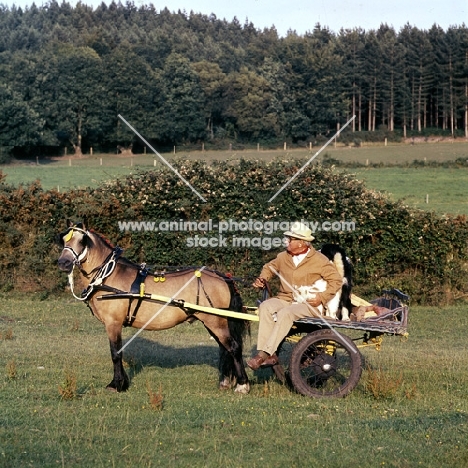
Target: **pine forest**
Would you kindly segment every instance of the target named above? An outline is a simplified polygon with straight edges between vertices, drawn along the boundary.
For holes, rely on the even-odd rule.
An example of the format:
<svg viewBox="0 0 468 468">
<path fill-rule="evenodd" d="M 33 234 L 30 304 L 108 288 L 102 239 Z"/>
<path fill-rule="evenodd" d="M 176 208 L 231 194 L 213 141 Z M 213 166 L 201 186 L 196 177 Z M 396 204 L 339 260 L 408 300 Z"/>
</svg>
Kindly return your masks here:
<svg viewBox="0 0 468 468">
<path fill-rule="evenodd" d="M 348 139 L 372 140 L 377 135 L 395 139 L 438 134 L 450 137 L 468 137 L 468 28 L 464 24 L 444 30 L 435 24 L 430 30 L 421 30 L 408 24 L 398 31 L 384 23 L 377 30 L 345 29 L 335 32 L 318 23 L 312 24 L 309 33 L 300 36 L 292 29 L 282 38 L 274 27 L 261 30 L 250 22 L 220 20 L 216 16 L 183 11 L 174 12 L 152 5 L 136 6 L 133 2 L 102 4 L 96 8 L 52 1 L 40 7 L 33 4 L 26 8 L 0 6 L 0 145 L 3 149 L 27 152 L 33 149 L 60 153 L 66 146 L 77 153 L 93 148 L 105 152 L 114 151 L 116 147 L 137 144 L 135 136 L 117 116 L 122 115 L 146 138 L 161 148 L 176 144 L 237 145 L 276 145 L 283 141 L 298 146 L 324 140 L 356 115 L 346 134 Z"/>
</svg>

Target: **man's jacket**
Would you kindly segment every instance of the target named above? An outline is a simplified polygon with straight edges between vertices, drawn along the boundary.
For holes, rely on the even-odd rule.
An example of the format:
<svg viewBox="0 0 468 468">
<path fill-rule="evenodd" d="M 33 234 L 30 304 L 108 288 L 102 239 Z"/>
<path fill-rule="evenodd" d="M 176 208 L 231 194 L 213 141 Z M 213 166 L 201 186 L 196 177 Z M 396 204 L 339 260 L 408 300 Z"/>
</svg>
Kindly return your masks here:
<svg viewBox="0 0 468 468">
<path fill-rule="evenodd" d="M 285 251 L 280 253 L 276 258 L 264 265 L 260 277 L 267 281 L 276 276 L 275 270 L 279 275 L 281 284 L 277 297 L 288 302 L 293 302 L 293 294 L 290 286 L 298 287 L 303 286 L 310 286 L 320 279 L 324 279 L 327 283 L 327 288 L 325 292 L 320 293 L 322 298 L 322 304 L 325 305 L 332 299 L 342 286 L 342 280 L 341 276 L 333 264 L 329 259 L 322 254 L 311 247 L 307 255 L 296 268 L 292 255 Z"/>
</svg>

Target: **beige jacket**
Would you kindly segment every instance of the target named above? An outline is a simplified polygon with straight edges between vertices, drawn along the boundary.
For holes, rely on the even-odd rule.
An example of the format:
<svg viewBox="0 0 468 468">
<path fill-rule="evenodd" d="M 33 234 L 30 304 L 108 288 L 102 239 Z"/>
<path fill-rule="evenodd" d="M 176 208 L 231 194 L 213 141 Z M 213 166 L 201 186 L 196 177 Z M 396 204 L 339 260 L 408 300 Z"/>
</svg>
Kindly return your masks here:
<svg viewBox="0 0 468 468">
<path fill-rule="evenodd" d="M 309 286 L 313 284 L 318 280 L 322 278 L 327 282 L 327 287 L 326 291 L 321 293 L 323 306 L 328 303 L 342 287 L 342 280 L 341 276 L 333 264 L 322 254 L 311 247 L 307 255 L 297 267 L 295 265 L 290 254 L 285 251 L 280 253 L 276 258 L 264 265 L 260 277 L 268 281 L 277 275 L 270 268 L 270 267 L 279 273 L 281 284 L 280 289 L 277 295 L 278 298 L 289 302 L 293 302 L 293 295 L 290 286 Z"/>
</svg>

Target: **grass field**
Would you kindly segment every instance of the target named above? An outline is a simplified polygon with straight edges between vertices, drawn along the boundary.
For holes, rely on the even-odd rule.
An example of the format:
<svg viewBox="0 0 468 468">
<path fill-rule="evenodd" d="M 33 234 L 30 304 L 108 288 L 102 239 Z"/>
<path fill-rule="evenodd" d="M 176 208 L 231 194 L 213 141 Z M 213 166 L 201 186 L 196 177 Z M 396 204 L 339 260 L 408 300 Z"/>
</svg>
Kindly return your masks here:
<svg viewBox="0 0 468 468">
<path fill-rule="evenodd" d="M 468 215 L 468 168 L 448 168 L 438 167 L 412 168 L 384 167 L 380 168 L 354 169 L 349 171 L 365 182 L 367 187 L 387 193 L 393 201 L 402 200 L 406 204 L 412 207 L 424 210 L 435 211 L 439 213 L 458 214 Z"/>
<path fill-rule="evenodd" d="M 91 316 L 86 306 L 66 295 L 44 299 L 39 295 L 0 295 L 0 467 L 203 467 L 302 467 L 399 468 L 468 466 L 468 361 L 465 332 L 468 320 L 465 307 L 436 308 L 415 307 L 410 310 L 409 341 L 386 337 L 381 351 L 362 349 L 366 366 L 357 388 L 345 399 L 321 400 L 306 398 L 279 383 L 268 370 L 250 374 L 253 391 L 247 396 L 217 391 L 217 347 L 200 324 L 184 325 L 161 333 L 142 332 L 124 352 L 132 387 L 125 394 L 112 394 L 103 389 L 111 379 L 112 368 L 107 338 L 102 325 Z M 443 212 L 468 214 L 466 191 L 468 170 L 441 168 L 365 167 L 351 171 L 370 188 L 387 191 L 394 200 L 403 198 L 411 206 Z M 12 184 L 40 179 L 45 189 L 92 186 L 136 171 L 164 167 L 160 161 L 154 167 L 152 155 L 124 158 L 107 155 L 59 161 L 40 160 L 38 164 L 17 164 L 0 167 Z M 400 163 L 416 160 L 454 160 L 468 155 L 468 143 L 329 148 L 329 156 L 346 161 Z M 314 152 L 296 151 L 226 153 L 222 152 L 165 154 L 170 161 L 185 159 L 249 159 L 296 158 L 305 162 Z M 251 337 L 246 339 L 245 358 L 255 350 L 257 324 L 252 324 Z M 370 381 L 381 386 L 379 395 L 368 388 Z M 129 340 L 137 331 L 127 328 L 123 336 Z"/>
<path fill-rule="evenodd" d="M 384 191 L 394 200 L 402 199 L 409 205 L 417 208 L 431 210 L 441 213 L 468 214 L 468 202 L 467 191 L 468 169 L 438 168 L 414 168 L 392 167 L 376 168 L 366 167 L 347 171 L 356 174 L 357 178 L 364 180 L 369 188 Z M 7 181 L 14 184 L 25 183 L 39 179 L 45 189 L 55 188 L 62 191 L 75 187 L 97 186 L 104 181 L 145 170 L 166 167 L 154 154 L 148 154 L 125 158 L 114 155 L 103 155 L 87 156 L 80 159 L 39 160 L 39 165 L 34 163 L 0 166 L 1 170 L 7 175 Z M 325 153 L 331 157 L 347 162 L 352 161 L 370 165 L 379 163 L 404 165 L 415 160 L 438 161 L 451 161 L 461 158 L 468 158 L 468 143 L 457 142 L 408 145 L 372 145 L 359 148 L 343 147 L 328 147 Z M 196 151 L 189 153 L 182 151 L 172 154 L 163 154 L 163 157 L 172 162 L 185 159 L 222 160 L 238 161 L 240 158 L 266 160 L 277 158 L 297 159 L 305 163 L 319 148 L 313 148 L 312 152 L 305 150 L 279 151 L 214 151 L 206 152 Z M 322 158 L 323 152 L 317 159 L 317 162 Z"/>
<path fill-rule="evenodd" d="M 111 363 L 106 335 L 101 324 L 90 315 L 86 307 L 66 296 L 43 300 L 33 296 L 3 296 L 0 317 L 0 406 L 0 467 L 151 467 L 365 467 L 459 467 L 468 465 L 468 358 L 465 333 L 468 322 L 465 308 L 459 307 L 441 309 L 416 307 L 410 310 L 409 341 L 387 336 L 380 352 L 367 348 L 362 350 L 368 367 L 356 389 L 346 399 L 318 400 L 297 395 L 276 381 L 267 369 L 259 373 L 248 372 L 253 384 L 250 395 L 243 396 L 217 391 L 217 348 L 200 324 L 185 325 L 160 333 L 142 332 L 126 350 L 127 369 L 131 377 L 131 388 L 124 394 L 110 394 L 103 388 L 111 380 Z M 378 370 L 384 392 L 377 396 L 366 389 L 366 381 Z M 254 324 L 251 338 L 247 338 L 245 356 L 249 356 L 255 346 L 256 328 Z M 76 395 L 67 401 L 58 391 L 72 388 L 76 378 Z M 148 391 L 157 397 L 157 405 L 151 405 Z M 136 332 L 130 329 L 123 334 L 127 340 Z"/>
</svg>

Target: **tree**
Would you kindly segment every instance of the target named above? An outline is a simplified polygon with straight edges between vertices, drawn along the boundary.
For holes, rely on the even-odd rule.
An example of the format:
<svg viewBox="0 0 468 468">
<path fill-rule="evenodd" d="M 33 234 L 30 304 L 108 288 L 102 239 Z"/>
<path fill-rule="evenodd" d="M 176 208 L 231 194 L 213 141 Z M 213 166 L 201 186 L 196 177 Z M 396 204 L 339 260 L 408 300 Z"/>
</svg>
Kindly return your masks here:
<svg viewBox="0 0 468 468">
<path fill-rule="evenodd" d="M 397 89 L 403 84 L 403 78 L 401 70 L 401 65 L 404 51 L 398 42 L 395 30 L 385 25 L 381 25 L 377 32 L 376 36 L 379 42 L 382 59 L 379 79 L 380 83 L 381 115 L 381 123 L 387 127 L 389 131 L 394 131 L 395 127 Z"/>
<path fill-rule="evenodd" d="M 102 137 L 102 120 L 100 114 L 104 101 L 104 89 L 102 85 L 102 68 L 101 60 L 95 51 L 87 47 L 74 48 L 65 44 L 45 53 L 38 64 L 34 101 L 35 109 L 43 115 L 46 122 L 46 127 L 54 132 L 62 144 L 70 143 L 73 147 L 77 156 L 82 154 L 83 137 L 88 136 L 88 144 L 92 144 Z"/>
<path fill-rule="evenodd" d="M 468 28 L 464 27 L 456 28 L 452 27 L 448 29 L 446 34 L 448 47 L 450 50 L 449 56 L 450 56 L 448 71 L 449 71 L 449 87 L 451 94 L 451 100 L 452 106 L 450 110 L 452 135 L 457 128 L 463 128 L 466 137 L 468 137 L 468 36 Z"/>
<path fill-rule="evenodd" d="M 351 30 L 341 30 L 337 42 L 337 51 L 343 59 L 343 64 L 342 68 L 343 72 L 342 81 L 346 95 L 350 97 L 351 102 L 350 115 L 356 115 L 356 119 L 352 123 L 352 131 L 361 131 L 362 129 L 364 84 L 365 76 L 363 69 L 365 58 L 363 51 L 365 43 L 365 31 L 359 28 Z"/>
<path fill-rule="evenodd" d="M 194 63 L 190 65 L 197 74 L 205 97 L 204 104 L 204 113 L 206 121 L 206 130 L 212 140 L 214 137 L 214 127 L 221 124 L 222 104 L 222 97 L 225 86 L 226 74 L 222 72 L 222 71 L 218 64 L 209 62 L 205 60 L 203 61 Z"/>
<path fill-rule="evenodd" d="M 194 141 L 205 137 L 205 124 L 204 97 L 199 78 L 195 71 L 191 68 L 188 59 L 178 54 L 171 54 L 167 59 L 161 74 L 161 82 L 163 93 L 163 101 L 161 110 L 162 120 L 161 136 L 164 140 L 173 142 L 180 141 Z"/>
<path fill-rule="evenodd" d="M 39 115 L 25 102 L 19 94 L 12 91 L 5 85 L 0 85 L 0 127 L 2 130 L 0 133 L 0 146 L 8 147 L 19 146 L 33 146 L 41 144 L 42 122 Z"/>
<path fill-rule="evenodd" d="M 253 71 L 249 71 L 246 67 L 242 67 L 239 72 L 229 74 L 227 80 L 225 99 L 225 105 L 223 113 L 224 118 L 229 122 L 231 122 L 238 131 L 241 137 L 256 140 L 277 135 L 279 131 L 278 124 L 278 117 L 272 105 L 273 97 L 268 81 L 264 78 Z"/>
<path fill-rule="evenodd" d="M 289 66 L 285 67 L 278 61 L 271 58 L 266 58 L 263 64 L 259 69 L 260 75 L 268 81 L 270 92 L 271 90 L 270 109 L 277 114 L 278 127 L 274 129 L 275 135 L 285 140 L 291 139 L 295 143 L 299 141 L 305 141 L 309 138 L 311 131 L 311 120 L 302 111 L 296 102 L 293 90 L 291 89 L 290 78 L 291 70 Z"/>
<path fill-rule="evenodd" d="M 327 28 L 323 28 L 318 24 L 312 33 L 308 33 L 303 37 L 293 33 L 288 34 L 282 44 L 281 60 L 291 68 L 289 86 L 294 92 L 294 98 L 297 103 L 297 111 L 307 117 L 311 123 L 309 134 L 325 134 L 338 125 L 348 113 L 349 103 L 346 97 L 345 90 L 340 79 L 342 72 L 342 59 L 338 53 L 336 40 Z"/>
<path fill-rule="evenodd" d="M 400 31 L 399 40 L 406 45 L 406 61 L 405 66 L 407 73 L 408 84 L 410 88 L 411 115 L 409 120 L 411 130 L 415 128 L 418 132 L 422 131 L 427 103 L 426 98 L 430 88 L 432 79 L 430 65 L 433 61 L 433 50 L 426 34 L 414 27 L 407 25 Z"/>
<path fill-rule="evenodd" d="M 109 125 L 103 139 L 109 145 L 119 144 L 128 146 L 135 138 L 134 134 L 118 117 L 119 113 L 147 139 L 161 139 L 163 122 L 162 123 L 161 109 L 163 98 L 162 85 L 158 73 L 154 72 L 144 59 L 135 54 L 129 46 L 122 46 L 103 58 L 103 68 L 106 72 L 103 77 L 105 88 L 106 104 L 101 112 L 106 113 L 105 120 Z"/>
</svg>

